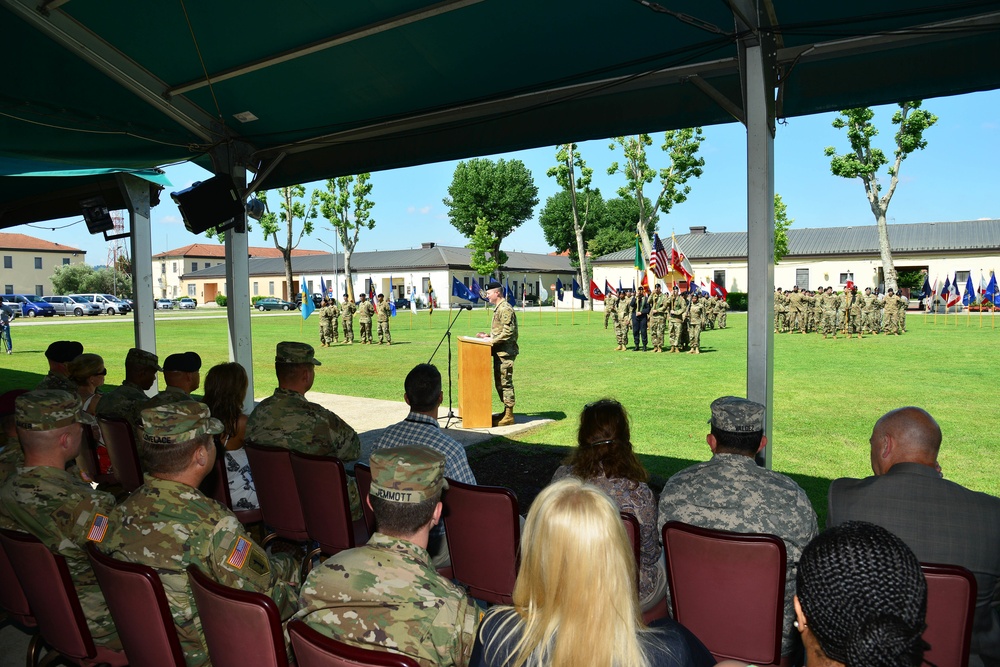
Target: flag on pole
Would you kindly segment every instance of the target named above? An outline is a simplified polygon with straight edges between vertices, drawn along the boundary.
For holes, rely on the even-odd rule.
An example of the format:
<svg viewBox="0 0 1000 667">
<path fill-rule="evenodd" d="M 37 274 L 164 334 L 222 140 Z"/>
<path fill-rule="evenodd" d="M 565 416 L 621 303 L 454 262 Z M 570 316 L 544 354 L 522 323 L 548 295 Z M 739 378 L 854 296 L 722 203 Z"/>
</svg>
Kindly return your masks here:
<svg viewBox="0 0 1000 667">
<path fill-rule="evenodd" d="M 474 297 L 474 301 L 485 300 L 485 297 L 483 296 L 481 287 L 478 282 L 474 277 L 471 282 L 470 291 Z"/>
<path fill-rule="evenodd" d="M 320 291 L 323 296 L 324 299 L 328 297 L 327 290 L 324 279 L 321 275 L 320 280 Z"/>
<path fill-rule="evenodd" d="M 931 286 L 929 280 L 929 276 L 925 274 L 925 278 L 920 295 L 922 299 L 926 299 L 932 296 L 932 291 Z"/>
<path fill-rule="evenodd" d="M 648 287 L 648 272 L 644 271 L 643 271 L 641 280 L 640 281 L 640 287 Z"/>
<path fill-rule="evenodd" d="M 658 234 L 654 233 L 654 237 L 653 248 L 650 256 L 649 267 L 657 278 L 662 278 L 670 271 L 670 265 L 667 252 Z"/>
<path fill-rule="evenodd" d="M 315 306 L 312 299 L 308 294 L 307 284 L 303 275 L 300 279 L 300 290 L 302 299 L 301 304 L 301 313 L 303 320 L 307 319 L 315 309 Z"/>
<path fill-rule="evenodd" d="M 998 294 L 998 286 L 995 273 L 992 273 L 984 294 L 984 298 L 995 305 L 1000 305 L 1000 294 Z"/>
<path fill-rule="evenodd" d="M 957 271 L 953 280 L 950 294 L 947 305 L 950 307 L 958 305 L 962 301 L 960 288 L 958 287 L 957 278 Z"/>
<path fill-rule="evenodd" d="M 963 305 L 966 307 L 973 304 L 976 300 L 976 293 L 970 273 L 967 278 L 964 294 L 962 300 Z"/>
<path fill-rule="evenodd" d="M 564 289 L 562 284 L 561 279 L 557 278 L 556 285 L 556 292 L 557 300 L 561 302 L 563 299 Z"/>
<path fill-rule="evenodd" d="M 581 287 L 577 281 L 573 277 L 572 284 L 573 297 L 577 299 L 581 300 L 581 304 L 587 300 L 586 295 L 582 291 Z"/>
<path fill-rule="evenodd" d="M 389 293 L 385 296 L 389 300 L 390 310 L 390 317 L 396 317 L 397 311 L 395 301 L 395 292 L 392 275 L 390 273 L 390 278 Z"/>
<path fill-rule="evenodd" d="M 540 274 L 539 275 L 538 283 L 539 287 L 539 292 L 540 300 L 543 301 L 548 300 L 549 294 L 542 281 Z"/>
<path fill-rule="evenodd" d="M 670 261 L 673 270 L 685 276 L 686 280 L 690 283 L 693 278 L 693 269 L 689 261 L 677 244 L 676 238 L 672 233 L 672 243 Z"/>
<path fill-rule="evenodd" d="M 370 300 L 373 305 L 376 303 L 376 295 L 375 284 L 373 279 L 370 275 L 369 282 L 369 288 L 368 295 Z"/>
<path fill-rule="evenodd" d="M 981 277 L 980 279 L 978 292 L 979 294 L 979 298 L 982 299 L 984 298 L 987 287 L 987 283 L 983 274 L 981 272 Z"/>
<path fill-rule="evenodd" d="M 605 285 L 605 295 L 617 295 L 617 291 L 613 288 L 606 278 Z"/>
<path fill-rule="evenodd" d="M 709 286 L 711 295 L 720 298 L 724 300 L 727 299 L 728 293 L 726 289 L 722 286 L 716 283 L 710 279 Z"/>
<path fill-rule="evenodd" d="M 509 278 L 508 276 L 505 282 L 504 293 L 505 297 L 508 302 L 512 307 L 516 306 L 516 299 L 514 294 L 510 287 Z"/>
<path fill-rule="evenodd" d="M 636 271 L 644 271 L 645 268 L 639 235 L 635 234 L 635 256 L 634 267 Z"/>
<path fill-rule="evenodd" d="M 937 276 L 931 288 L 931 293 L 932 303 L 937 300 L 939 289 L 939 279 Z"/>
<path fill-rule="evenodd" d="M 476 297 L 469 288 L 468 288 L 455 277 L 453 277 L 453 285 L 451 294 L 458 298 L 469 301 L 475 301 Z"/>
<path fill-rule="evenodd" d="M 947 307 L 950 296 L 950 278 L 946 276 L 946 280 L 944 284 L 941 289 L 940 296 L 941 300 Z"/>
<path fill-rule="evenodd" d="M 593 300 L 602 302 L 605 300 L 605 296 L 602 292 L 598 286 L 595 281 L 591 280 L 590 285 L 590 295 Z"/>
<path fill-rule="evenodd" d="M 621 284 L 621 280 L 619 277 L 619 284 L 617 292 L 620 293 L 623 289 L 622 282 Z"/>
<path fill-rule="evenodd" d="M 432 314 L 434 307 L 434 291 L 430 279 L 428 279 L 428 292 L 427 296 L 428 298 L 429 314 Z"/>
</svg>

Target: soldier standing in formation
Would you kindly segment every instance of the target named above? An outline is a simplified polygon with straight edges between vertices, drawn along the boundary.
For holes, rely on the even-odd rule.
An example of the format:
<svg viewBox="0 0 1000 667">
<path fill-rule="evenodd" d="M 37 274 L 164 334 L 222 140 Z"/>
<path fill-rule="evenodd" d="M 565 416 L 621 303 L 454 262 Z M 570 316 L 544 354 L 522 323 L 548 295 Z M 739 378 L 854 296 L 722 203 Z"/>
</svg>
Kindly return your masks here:
<svg viewBox="0 0 1000 667">
<path fill-rule="evenodd" d="M 648 344 L 648 319 L 650 307 L 648 294 L 645 287 L 640 287 L 637 295 L 633 297 L 634 301 L 632 312 L 633 323 L 632 321 L 634 341 L 635 346 L 634 351 L 638 352 L 640 349 L 640 338 L 642 343 L 642 350 L 646 352 Z"/>
<path fill-rule="evenodd" d="M 651 335 L 654 353 L 662 353 L 666 328 L 666 319 L 669 306 L 669 298 L 662 291 L 661 286 L 658 282 L 654 287 L 654 292 L 650 300 L 650 315 Z"/>
<path fill-rule="evenodd" d="M 331 328 L 335 325 L 333 318 L 329 300 L 325 297 L 322 301 L 319 313 L 320 317 L 320 347 L 328 347 L 333 338 Z"/>
<path fill-rule="evenodd" d="M 357 306 L 350 300 L 347 293 L 344 293 L 343 298 L 341 311 L 345 344 L 353 344 L 354 340 L 353 321 L 354 314 L 357 310 Z"/>
<path fill-rule="evenodd" d="M 618 328 L 616 331 L 618 342 L 617 351 L 624 351 L 627 347 L 630 332 L 632 324 L 631 315 L 631 310 L 633 303 L 630 289 L 624 289 L 621 293 L 617 307 L 617 312 Z"/>
<path fill-rule="evenodd" d="M 604 326 L 606 331 L 608 328 L 609 317 L 611 319 L 616 339 L 616 350 L 619 344 L 618 337 L 618 328 L 619 330 L 617 308 L 619 301 L 618 297 L 615 293 L 611 292 L 605 296 L 604 309 L 605 309 Z"/>
<path fill-rule="evenodd" d="M 372 335 L 372 316 L 376 314 L 374 307 L 368 299 L 366 294 L 362 294 L 360 303 L 358 307 L 359 324 L 361 333 L 361 344 L 370 344 L 373 342 Z"/>
<path fill-rule="evenodd" d="M 377 295 L 378 303 L 376 307 L 377 324 L 378 328 L 379 345 L 383 345 L 383 337 L 386 344 L 391 345 L 391 338 L 389 320 L 391 316 L 391 306 L 382 293 Z"/>
<path fill-rule="evenodd" d="M 698 294 L 693 294 L 691 298 L 691 302 L 688 309 L 688 318 L 690 354 L 700 354 L 700 336 L 705 320 L 705 309 L 699 298 Z"/>
<path fill-rule="evenodd" d="M 669 325 L 670 353 L 680 353 L 682 327 L 687 315 L 687 310 L 688 304 L 675 284 L 673 288 L 669 303 Z"/>
</svg>

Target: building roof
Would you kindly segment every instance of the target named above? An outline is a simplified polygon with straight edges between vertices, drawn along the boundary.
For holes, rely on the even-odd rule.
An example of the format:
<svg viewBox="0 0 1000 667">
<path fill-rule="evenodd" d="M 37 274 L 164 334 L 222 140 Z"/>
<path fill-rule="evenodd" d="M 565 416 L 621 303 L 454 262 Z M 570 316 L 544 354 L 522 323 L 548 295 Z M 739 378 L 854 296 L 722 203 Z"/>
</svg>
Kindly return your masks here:
<svg viewBox="0 0 1000 667">
<path fill-rule="evenodd" d="M 352 253 L 352 273 L 399 271 L 463 269 L 471 270 L 471 250 L 466 248 L 434 245 L 426 247 L 402 250 Z M 505 269 L 511 273 L 564 273 L 574 271 L 567 256 L 562 256 L 517 252 L 509 252 Z M 343 271 L 343 254 L 326 253 L 322 256 L 293 257 L 293 274 L 333 273 L 335 267 Z M 249 264 L 250 275 L 284 275 L 284 261 L 280 258 L 251 258 Z M 219 265 L 193 272 L 182 274 L 183 279 L 226 276 L 224 266 Z"/>
<path fill-rule="evenodd" d="M 897 253 L 919 253 L 949 251 L 1000 251 L 1000 219 L 904 224 L 888 224 L 891 249 Z M 867 226 L 791 229 L 787 232 L 789 250 L 785 258 L 845 255 L 879 255 L 877 226 Z M 688 258 L 694 260 L 725 259 L 747 259 L 747 232 L 696 232 L 676 236 L 678 245 Z M 594 263 L 630 263 L 634 261 L 634 248 L 630 247 L 595 259 Z"/>
<path fill-rule="evenodd" d="M 81 249 L 32 237 L 24 234 L 16 233 L 0 233 L 0 249 L 19 250 L 31 250 L 51 252 L 60 252 L 85 253 L 86 251 Z"/>
<path fill-rule="evenodd" d="M 153 255 L 153 260 L 179 257 L 189 257 L 225 259 L 225 246 L 220 243 L 196 243 Z M 273 247 L 249 247 L 249 256 L 254 257 L 281 258 L 281 251 Z M 327 252 L 316 250 L 304 250 L 294 249 L 291 255 L 296 256 L 331 255 Z"/>
</svg>

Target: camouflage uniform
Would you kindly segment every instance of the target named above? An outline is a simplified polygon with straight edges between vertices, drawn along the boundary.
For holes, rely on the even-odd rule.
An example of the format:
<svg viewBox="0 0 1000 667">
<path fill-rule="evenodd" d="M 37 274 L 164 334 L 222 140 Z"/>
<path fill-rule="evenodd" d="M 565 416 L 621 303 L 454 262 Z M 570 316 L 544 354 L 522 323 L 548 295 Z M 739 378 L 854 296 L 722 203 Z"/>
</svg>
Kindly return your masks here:
<svg viewBox="0 0 1000 667">
<path fill-rule="evenodd" d="M 96 410 L 96 416 L 108 418 L 120 418 L 125 419 L 135 426 L 139 424 L 141 408 L 150 398 L 141 387 L 127 380 L 123 384 L 107 394 L 102 395 Z"/>
<path fill-rule="evenodd" d="M 775 328 L 773 333 L 778 333 L 785 332 L 787 328 L 786 315 L 787 317 L 787 307 L 785 298 L 780 288 L 777 288 L 774 294 L 774 304 L 773 302 Z"/>
<path fill-rule="evenodd" d="M 391 345 L 391 339 L 389 319 L 391 316 L 391 304 L 386 300 L 380 300 L 376 308 L 377 326 L 379 341 L 379 345 L 383 344 L 383 335 L 386 343 Z"/>
<path fill-rule="evenodd" d="M 344 338 L 345 344 L 351 344 L 354 342 L 353 319 L 354 315 L 357 310 L 357 306 L 353 302 L 349 301 L 345 295 L 341 309 Z"/>
<path fill-rule="evenodd" d="M 59 390 L 77 394 L 77 385 L 69 378 L 50 371 L 36 386 L 34 390 Z"/>
<path fill-rule="evenodd" d="M 793 288 L 793 290 L 787 297 L 789 313 L 788 318 L 788 328 L 791 332 L 797 329 L 802 333 L 805 333 L 805 323 L 803 315 L 803 295 L 797 288 Z"/>
<path fill-rule="evenodd" d="M 898 320 L 898 333 L 906 333 L 906 317 L 909 300 L 907 297 L 903 297 L 901 293 L 897 295 L 898 303 L 899 301 Z"/>
<path fill-rule="evenodd" d="M 2 485 L 8 478 L 12 476 L 17 469 L 24 466 L 24 455 L 21 446 L 16 438 L 7 438 L 6 443 L 2 451 L 0 451 L 0 485 Z"/>
<path fill-rule="evenodd" d="M 88 541 L 100 542 L 105 536 L 109 516 L 115 504 L 114 497 L 106 492 L 98 491 L 69 472 L 53 466 L 21 466 L 0 488 L 0 527 L 29 532 L 40 540 L 50 551 L 64 557 L 78 595 L 83 612 L 95 643 L 114 649 L 122 648 L 116 630 L 85 550 Z M 32 431 L 48 431 L 80 421 L 87 428 L 94 423 L 93 418 L 83 412 L 78 395 L 52 390 L 30 392 L 17 399 L 17 427 Z"/>
<path fill-rule="evenodd" d="M 875 322 L 876 304 L 877 300 L 875 296 L 870 293 L 867 289 L 862 299 L 862 308 L 861 312 L 862 324 L 862 333 L 877 333 L 878 329 Z"/>
<path fill-rule="evenodd" d="M 336 332 L 336 327 L 334 309 L 328 301 L 324 300 L 323 305 L 319 312 L 320 320 L 320 342 L 321 346 L 326 347 L 332 342 L 334 342 L 334 332 Z"/>
<path fill-rule="evenodd" d="M 505 299 L 498 302 L 494 311 L 491 327 L 492 350 L 494 370 L 494 378 L 497 391 L 505 407 L 513 408 L 515 404 L 515 394 L 512 379 L 514 362 L 519 352 L 518 343 L 518 327 L 516 314 L 512 306 Z"/>
<path fill-rule="evenodd" d="M 813 330 L 817 332 L 822 331 L 823 325 L 823 316 L 825 309 L 825 301 L 826 297 L 824 291 L 822 289 L 814 296 L 813 315 Z"/>
<path fill-rule="evenodd" d="M 481 612 L 462 590 L 436 573 L 427 550 L 409 541 L 376 532 L 365 546 L 343 551 L 331 557 L 310 573 L 301 589 L 299 618 L 318 631 L 343 642 L 408 655 L 424 666 L 463 666 L 468 664 Z M 394 503 L 418 503 L 433 497 L 448 486 L 444 478 L 444 457 L 437 451 L 411 446 L 378 450 L 371 457 L 372 495 Z"/>
<path fill-rule="evenodd" d="M 196 401 L 193 397 L 178 387 L 167 385 L 163 391 L 159 392 L 156 396 L 147 399 L 144 403 L 140 404 L 140 412 L 147 409 L 157 407 L 161 405 L 183 401 Z M 137 420 L 136 424 L 138 427 L 139 423 Z"/>
<path fill-rule="evenodd" d="M 823 304 L 823 330 L 824 338 L 831 334 L 836 339 L 836 319 L 839 308 L 839 296 L 830 292 L 824 295 Z"/>
<path fill-rule="evenodd" d="M 862 334 L 862 310 L 864 303 L 863 297 L 852 291 L 849 309 L 848 332 L 849 336 L 857 333 L 860 337 Z"/>
<path fill-rule="evenodd" d="M 339 343 L 340 338 L 339 327 L 340 308 L 336 300 L 331 298 L 329 301 L 329 306 L 330 312 L 329 316 L 331 325 L 330 332 L 330 336 L 327 341 L 327 344 L 334 343 Z"/>
<path fill-rule="evenodd" d="M 782 656 L 792 653 L 795 633 L 792 628 L 796 567 L 803 549 L 818 533 L 816 514 L 803 490 L 790 478 L 757 465 L 752 456 L 728 453 L 716 453 L 711 460 L 683 469 L 668 480 L 660 496 L 658 525 L 661 533 L 665 522 L 675 520 L 702 527 L 737 532 L 774 534 L 781 538 L 786 546 L 787 567 L 782 648 Z M 758 423 L 752 430 L 763 430 L 763 406 L 741 399 L 726 397 L 713 402 L 713 425 L 726 431 L 737 432 L 744 429 L 733 422 L 731 409 L 727 420 L 724 408 L 717 410 L 720 401 L 741 410 L 743 405 L 749 404 L 759 410 Z"/>
<path fill-rule="evenodd" d="M 370 344 L 373 342 L 372 335 L 372 317 L 375 313 L 374 307 L 367 298 L 363 298 L 362 303 L 358 306 L 359 322 L 362 344 Z"/>
<path fill-rule="evenodd" d="M 719 325 L 719 329 L 727 329 L 727 312 L 729 308 L 727 300 L 720 298 L 718 306 L 719 310 L 719 316 L 718 321 Z"/>
<path fill-rule="evenodd" d="M 629 335 L 631 328 L 631 311 L 632 299 L 627 295 L 619 297 L 617 307 L 616 334 L 619 344 L 619 348 L 623 350 L 627 347 Z"/>
<path fill-rule="evenodd" d="M 671 348 L 670 352 L 678 352 L 681 341 L 681 331 L 684 320 L 686 316 L 688 306 L 686 301 L 680 294 L 676 293 L 670 297 L 669 308 L 669 337 Z"/>
<path fill-rule="evenodd" d="M 605 296 L 604 307 L 604 327 L 607 331 L 609 318 L 611 318 L 617 337 L 617 305 L 619 300 L 616 294 L 609 294 Z"/>
<path fill-rule="evenodd" d="M 885 299 L 883 303 L 885 318 L 884 330 L 887 335 L 899 335 L 899 314 L 900 310 L 899 303 L 899 298 L 894 294 L 889 294 Z"/>
<path fill-rule="evenodd" d="M 697 297 L 693 297 L 688 311 L 689 323 L 689 339 L 690 353 L 700 354 L 700 335 L 704 325 L 705 315 L 705 308 Z"/>
<path fill-rule="evenodd" d="M 666 318 L 669 307 L 669 297 L 658 290 L 654 290 L 653 294 L 650 298 L 650 327 L 651 341 L 654 348 L 654 352 L 662 352 L 666 327 Z"/>
</svg>

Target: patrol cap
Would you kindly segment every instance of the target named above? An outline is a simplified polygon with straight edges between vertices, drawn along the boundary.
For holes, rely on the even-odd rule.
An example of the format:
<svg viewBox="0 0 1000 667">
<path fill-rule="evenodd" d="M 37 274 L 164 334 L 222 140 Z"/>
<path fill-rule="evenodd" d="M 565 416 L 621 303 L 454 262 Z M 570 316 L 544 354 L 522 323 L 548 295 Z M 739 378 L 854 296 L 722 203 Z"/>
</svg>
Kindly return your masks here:
<svg viewBox="0 0 1000 667">
<path fill-rule="evenodd" d="M 68 363 L 83 353 L 83 345 L 76 341 L 53 341 L 45 351 L 45 355 L 48 360 L 59 363 Z"/>
<path fill-rule="evenodd" d="M 78 423 L 93 425 L 97 424 L 95 418 L 83 410 L 80 396 L 62 390 L 39 390 L 29 392 L 17 397 L 15 401 L 15 422 L 17 427 L 30 431 L 48 431 Z"/>
<path fill-rule="evenodd" d="M 159 366 L 158 359 L 158 355 L 139 348 L 131 348 L 127 354 L 125 361 L 125 365 L 133 365 L 149 367 L 159 371 L 164 370 Z"/>
<path fill-rule="evenodd" d="M 502 290 L 503 288 L 502 284 L 497 281 L 493 280 L 492 280 L 487 284 L 487 289 L 498 289 Z"/>
<path fill-rule="evenodd" d="M 276 347 L 276 352 L 275 363 L 298 364 L 308 364 L 321 365 L 321 362 L 315 359 L 315 352 L 313 347 L 307 343 L 285 341 L 278 343 Z"/>
<path fill-rule="evenodd" d="M 217 435 L 223 431 L 223 424 L 217 419 L 212 417 L 207 405 L 194 401 L 178 401 L 146 409 L 141 412 L 143 439 L 144 443 L 170 445 L 184 443 L 194 439 L 203 434 Z"/>
<path fill-rule="evenodd" d="M 200 370 L 202 363 L 200 356 L 196 352 L 189 351 L 182 353 L 176 353 L 168 356 L 165 360 L 163 367 L 163 372 L 197 372 Z"/>
<path fill-rule="evenodd" d="M 376 450 L 371 454 L 370 463 L 372 479 L 369 495 L 394 502 L 412 504 L 420 503 L 449 487 L 444 477 L 445 458 L 440 452 L 426 447 L 403 446 Z"/>
<path fill-rule="evenodd" d="M 0 395 L 0 417 L 8 416 L 15 413 L 15 402 L 16 398 L 31 391 L 27 389 L 14 389 Z"/>
<path fill-rule="evenodd" d="M 764 419 L 766 410 L 764 405 L 743 398 L 732 396 L 720 397 L 711 403 L 712 416 L 708 423 L 723 431 L 735 433 L 760 432 L 764 430 Z"/>
</svg>

